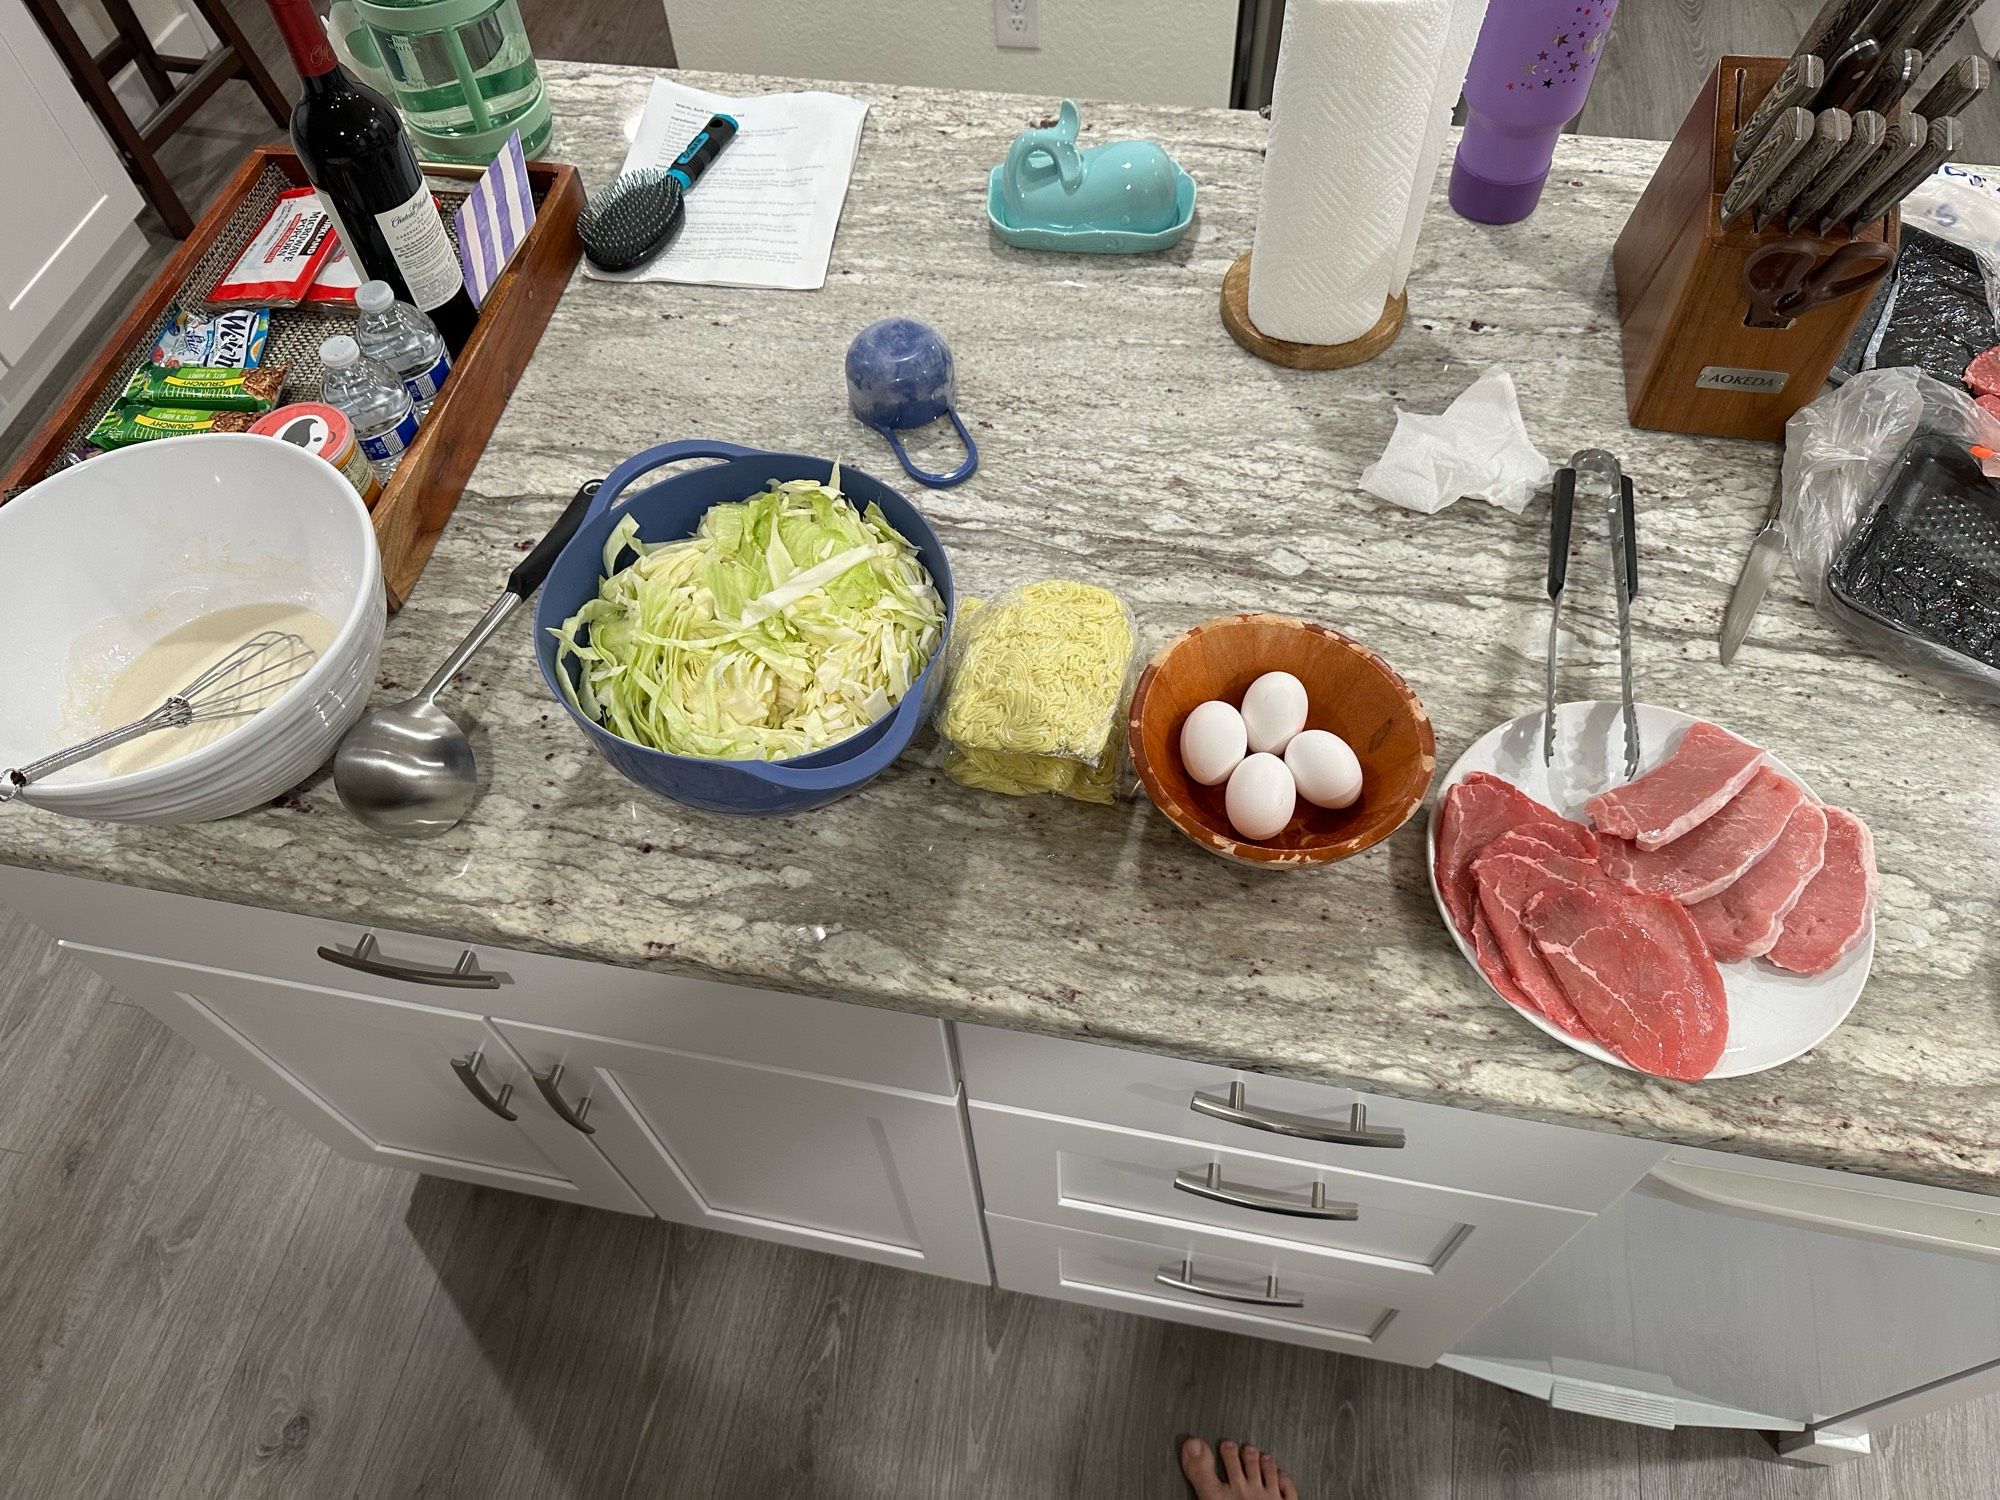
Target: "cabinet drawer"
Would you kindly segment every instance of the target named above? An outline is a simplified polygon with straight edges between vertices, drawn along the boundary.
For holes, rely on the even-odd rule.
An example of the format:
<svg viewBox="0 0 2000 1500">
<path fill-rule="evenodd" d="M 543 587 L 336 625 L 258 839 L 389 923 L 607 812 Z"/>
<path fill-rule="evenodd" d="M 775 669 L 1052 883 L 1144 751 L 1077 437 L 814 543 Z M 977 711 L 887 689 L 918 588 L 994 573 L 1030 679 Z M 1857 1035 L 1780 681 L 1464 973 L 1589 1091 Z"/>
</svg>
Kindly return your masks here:
<svg viewBox="0 0 2000 1500">
<path fill-rule="evenodd" d="M 1188 1228 L 1149 1224 L 1122 1238 L 1025 1221 L 989 1212 L 985 1220 L 999 1286 L 1008 1290 L 1400 1363 L 1428 1366 L 1458 1338 L 1463 1320 L 1439 1298 L 1401 1298 L 1330 1272 L 1323 1258 L 1226 1239 Z M 1162 1283 L 1163 1275 L 1202 1289 L 1188 1290 Z"/>
<path fill-rule="evenodd" d="M 56 938 L 212 969 L 320 986 L 421 1005 L 437 1005 L 730 1059 L 950 1096 L 957 1087 L 944 1025 L 935 1019 L 696 978 L 620 967 L 107 884 L 0 866 L 0 898 Z M 368 961 L 407 971 L 417 965 L 418 978 L 358 970 L 322 956 L 321 951 L 350 954 L 372 932 L 376 948 Z M 498 979 L 494 988 L 466 988 L 442 981 L 467 954 L 478 972 Z"/>
<path fill-rule="evenodd" d="M 1616 1200 L 1665 1154 L 1665 1146 L 1637 1139 L 1418 1103 L 1157 1055 L 961 1024 L 956 1033 L 968 1099 L 1345 1168 L 1378 1176 L 1593 1212 Z M 1254 1116 L 1277 1112 L 1334 1130 L 1350 1126 L 1353 1107 L 1363 1106 L 1367 1131 L 1400 1130 L 1403 1144 L 1391 1148 L 1318 1141 L 1214 1117 L 1192 1107 L 1197 1096 L 1227 1106 L 1232 1083 L 1243 1085 L 1243 1103 Z"/>
<path fill-rule="evenodd" d="M 1325 1165 L 980 1104 L 971 1107 L 972 1127 L 988 1211 L 1108 1235 L 1129 1235 L 1135 1225 L 1188 1227 L 1321 1260 L 1322 1271 L 1405 1295 L 1439 1291 L 1468 1299 L 1468 1305 L 1498 1305 L 1591 1220 L 1585 1213 L 1411 1183 Z M 1318 1189 L 1328 1206 L 1351 1205 L 1353 1220 L 1302 1216 Z M 1207 1194 L 1246 1200 L 1229 1204 Z"/>
</svg>

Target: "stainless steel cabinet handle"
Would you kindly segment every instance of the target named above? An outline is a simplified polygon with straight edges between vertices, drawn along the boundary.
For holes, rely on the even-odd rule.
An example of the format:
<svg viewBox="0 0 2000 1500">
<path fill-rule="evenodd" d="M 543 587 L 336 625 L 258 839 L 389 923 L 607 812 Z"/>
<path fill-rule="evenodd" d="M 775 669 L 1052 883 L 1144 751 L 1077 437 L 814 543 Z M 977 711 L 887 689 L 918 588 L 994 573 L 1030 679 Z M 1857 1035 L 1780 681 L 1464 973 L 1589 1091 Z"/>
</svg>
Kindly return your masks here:
<svg viewBox="0 0 2000 1500">
<path fill-rule="evenodd" d="M 1325 1143 L 1380 1148 L 1403 1148 L 1406 1134 L 1399 1128 L 1368 1127 L 1364 1105 L 1357 1103 L 1351 1107 L 1349 1123 L 1343 1126 L 1310 1116 L 1248 1106 L 1243 1082 L 1231 1082 L 1226 1100 L 1198 1092 L 1192 1096 L 1190 1109 L 1206 1116 L 1273 1133 Z"/>
<path fill-rule="evenodd" d="M 563 1098 L 560 1088 L 564 1073 L 564 1064 L 557 1063 L 545 1074 L 532 1074 L 534 1080 L 543 1098 L 558 1116 L 578 1131 L 593 1136 L 596 1129 L 585 1120 L 591 1104 L 591 1097 L 584 1097 L 573 1109 Z"/>
<path fill-rule="evenodd" d="M 488 1091 L 480 1076 L 483 1060 L 483 1048 L 464 1058 L 454 1058 L 451 1063 L 452 1069 L 475 1099 L 494 1114 L 505 1120 L 515 1121 L 519 1116 L 508 1108 L 513 1091 L 512 1083 L 504 1083 L 496 1096 Z"/>
<path fill-rule="evenodd" d="M 1184 1257 L 1177 1271 L 1171 1267 L 1156 1273 L 1155 1280 L 1160 1285 L 1217 1300 L 1267 1307 L 1295 1308 L 1304 1307 L 1304 1297 L 1282 1291 L 1275 1273 L 1267 1278 L 1265 1291 L 1261 1293 L 1245 1291 L 1229 1285 L 1206 1282 L 1195 1277 L 1191 1257 Z"/>
<path fill-rule="evenodd" d="M 1173 1185 L 1177 1190 L 1222 1203 L 1265 1212 L 1313 1219 L 1353 1221 L 1359 1218 L 1359 1206 L 1352 1202 L 1328 1201 L 1324 1182 L 1315 1181 L 1308 1200 L 1270 1191 L 1234 1186 L 1223 1181 L 1220 1163 L 1209 1163 L 1204 1172 L 1184 1170 L 1177 1173 Z"/>
<path fill-rule="evenodd" d="M 476 954 L 469 948 L 463 951 L 456 965 L 450 969 L 429 965 L 393 962 L 380 956 L 373 932 L 362 935 L 352 952 L 334 946 L 322 945 L 317 948 L 318 956 L 326 961 L 376 976 L 441 987 L 498 989 L 500 981 L 498 975 L 479 971 Z"/>
</svg>

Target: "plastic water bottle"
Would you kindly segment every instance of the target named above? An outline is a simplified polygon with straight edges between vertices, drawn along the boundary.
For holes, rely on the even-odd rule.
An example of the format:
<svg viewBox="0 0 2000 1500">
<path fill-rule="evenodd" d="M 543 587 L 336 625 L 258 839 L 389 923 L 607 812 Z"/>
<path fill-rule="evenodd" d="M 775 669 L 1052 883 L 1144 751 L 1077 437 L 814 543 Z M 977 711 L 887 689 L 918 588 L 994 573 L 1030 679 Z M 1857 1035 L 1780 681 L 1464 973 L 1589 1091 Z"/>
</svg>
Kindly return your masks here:
<svg viewBox="0 0 2000 1500">
<path fill-rule="evenodd" d="M 364 355 L 385 365 L 402 380 L 420 423 L 424 418 L 451 368 L 450 356 L 440 335 L 425 314 L 408 304 L 396 301 L 392 287 L 385 281 L 373 280 L 362 283 L 355 297 L 360 314 L 353 337 Z"/>
<path fill-rule="evenodd" d="M 418 424 L 407 390 L 390 368 L 361 354 L 355 339 L 343 334 L 327 339 L 319 348 L 322 365 L 321 399 L 344 413 L 352 423 L 360 449 L 379 479 L 388 483 L 404 451 L 415 438 Z"/>
</svg>

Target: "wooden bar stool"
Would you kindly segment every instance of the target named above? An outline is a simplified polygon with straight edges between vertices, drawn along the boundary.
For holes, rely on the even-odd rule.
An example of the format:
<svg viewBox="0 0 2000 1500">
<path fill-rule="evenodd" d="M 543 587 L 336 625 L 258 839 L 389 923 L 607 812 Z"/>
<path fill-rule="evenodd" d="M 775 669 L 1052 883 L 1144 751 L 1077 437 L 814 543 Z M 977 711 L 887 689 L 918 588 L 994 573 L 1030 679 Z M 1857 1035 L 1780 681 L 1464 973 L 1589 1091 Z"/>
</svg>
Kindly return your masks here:
<svg viewBox="0 0 2000 1500">
<path fill-rule="evenodd" d="M 203 58 L 160 54 L 126 0 L 98 0 L 116 33 L 111 43 L 93 54 L 56 0 L 25 0 L 30 10 L 64 63 L 76 85 L 118 147 L 131 174 L 173 235 L 184 238 L 193 230 L 192 218 L 157 163 L 156 152 L 226 80 L 240 76 L 249 84 L 279 127 L 289 126 L 291 105 L 221 0 L 192 0 L 193 8 L 220 40 Z M 150 116 L 135 124 L 113 93 L 110 78 L 127 63 L 134 64 L 157 104 Z M 178 86 L 170 75 L 184 75 Z"/>
</svg>

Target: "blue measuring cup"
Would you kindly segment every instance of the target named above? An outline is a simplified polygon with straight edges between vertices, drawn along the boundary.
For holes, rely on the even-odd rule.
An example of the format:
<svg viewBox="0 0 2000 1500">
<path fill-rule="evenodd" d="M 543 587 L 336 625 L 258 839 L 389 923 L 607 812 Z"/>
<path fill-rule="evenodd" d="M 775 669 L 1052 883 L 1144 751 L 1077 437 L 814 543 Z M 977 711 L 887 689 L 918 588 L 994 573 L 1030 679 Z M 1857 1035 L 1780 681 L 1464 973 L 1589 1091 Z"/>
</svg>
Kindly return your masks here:
<svg viewBox="0 0 2000 1500">
<path fill-rule="evenodd" d="M 884 435 L 905 471 L 916 481 L 935 488 L 954 486 L 969 478 L 978 466 L 976 445 L 955 409 L 955 370 L 949 346 L 932 327 L 911 318 L 891 317 L 872 324 L 855 336 L 844 359 L 850 406 L 856 418 Z M 956 471 L 943 476 L 916 467 L 906 451 L 897 432 L 927 425 L 940 417 L 948 417 L 967 451 L 965 461 Z"/>
</svg>

